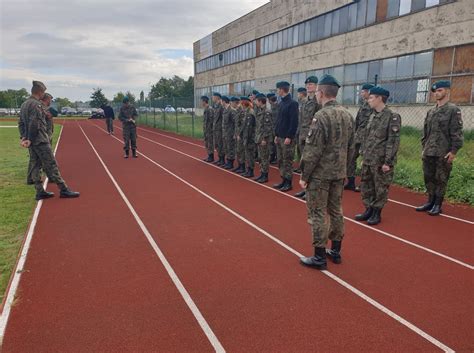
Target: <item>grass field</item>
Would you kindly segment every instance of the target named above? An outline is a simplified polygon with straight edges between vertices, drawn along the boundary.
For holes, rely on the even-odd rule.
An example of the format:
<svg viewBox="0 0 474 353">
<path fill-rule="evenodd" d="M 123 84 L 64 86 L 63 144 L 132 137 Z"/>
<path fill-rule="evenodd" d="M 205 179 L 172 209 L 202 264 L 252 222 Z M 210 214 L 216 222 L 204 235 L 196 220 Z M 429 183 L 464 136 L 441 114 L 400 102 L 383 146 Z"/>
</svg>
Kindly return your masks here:
<svg viewBox="0 0 474 353">
<path fill-rule="evenodd" d="M 0 128 L 0 148 L 2 152 L 0 159 L 1 170 L 0 171 L 0 202 L 1 206 L 0 213 L 0 302 L 3 298 L 4 292 L 7 285 L 29 222 L 36 204 L 34 197 L 34 187 L 26 185 L 26 172 L 28 161 L 28 150 L 19 146 L 18 128 Z M 56 143 L 61 127 L 60 125 L 56 125 L 54 135 L 54 144 Z M 0 126 L 16 126 L 16 122 L 0 121 Z"/>
</svg>

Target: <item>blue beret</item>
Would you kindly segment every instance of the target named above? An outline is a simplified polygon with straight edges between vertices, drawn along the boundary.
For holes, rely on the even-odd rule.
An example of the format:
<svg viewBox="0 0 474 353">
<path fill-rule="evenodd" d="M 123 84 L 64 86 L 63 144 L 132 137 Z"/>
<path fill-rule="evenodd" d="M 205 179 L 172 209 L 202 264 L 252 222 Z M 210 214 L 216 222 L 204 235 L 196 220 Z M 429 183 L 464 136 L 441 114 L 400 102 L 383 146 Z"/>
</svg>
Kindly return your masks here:
<svg viewBox="0 0 474 353">
<path fill-rule="evenodd" d="M 224 102 L 229 103 L 230 101 L 229 97 L 225 96 L 221 96 L 223 97 L 221 98 Z"/>
<path fill-rule="evenodd" d="M 289 87 L 290 85 L 290 83 L 286 81 L 280 81 L 276 83 L 276 88 L 278 88 Z"/>
<path fill-rule="evenodd" d="M 240 98 L 234 96 L 230 98 L 230 101 L 235 102 L 241 101 L 240 100 Z"/>
<path fill-rule="evenodd" d="M 258 95 L 260 92 L 257 90 L 253 90 L 252 93 L 252 95 Z"/>
<path fill-rule="evenodd" d="M 366 83 L 362 85 L 361 88 L 363 90 L 369 90 L 373 88 L 375 86 L 369 83 Z"/>
<path fill-rule="evenodd" d="M 214 96 L 221 98 L 222 98 L 221 94 L 217 92 L 214 92 L 213 95 Z"/>
<path fill-rule="evenodd" d="M 275 93 L 269 93 L 265 96 L 268 98 L 272 98 L 276 96 Z"/>
<path fill-rule="evenodd" d="M 307 92 L 306 88 L 301 87 L 297 89 L 297 92 L 300 93 L 306 93 Z"/>
<path fill-rule="evenodd" d="M 250 101 L 249 97 L 245 96 L 241 96 L 240 99 L 242 101 Z"/>
<path fill-rule="evenodd" d="M 318 82 L 318 78 L 315 76 L 310 76 L 305 80 L 305 84 L 310 83 L 312 83 L 317 84 Z"/>
<path fill-rule="evenodd" d="M 261 93 L 259 93 L 256 95 L 256 99 L 262 99 L 262 98 L 266 99 L 267 98 L 265 94 Z"/>
<path fill-rule="evenodd" d="M 204 95 L 203 96 L 202 95 L 200 99 L 207 102 L 209 101 L 209 97 Z"/>
<path fill-rule="evenodd" d="M 127 96 L 126 95 L 123 99 L 123 103 L 128 103 L 130 100 L 131 99 Z"/>
<path fill-rule="evenodd" d="M 376 87 L 371 88 L 369 92 L 372 95 L 377 95 L 382 96 L 389 97 L 390 93 L 389 91 L 379 86 L 374 86 Z"/>
<path fill-rule="evenodd" d="M 322 76 L 318 83 L 320 85 L 322 85 L 337 86 L 339 89 L 341 86 L 337 79 L 331 75 L 326 74 Z"/>
<path fill-rule="evenodd" d="M 436 89 L 441 88 L 450 88 L 451 86 L 451 82 L 447 80 L 441 80 L 436 82 L 431 86 L 431 90 L 433 93 Z"/>
</svg>

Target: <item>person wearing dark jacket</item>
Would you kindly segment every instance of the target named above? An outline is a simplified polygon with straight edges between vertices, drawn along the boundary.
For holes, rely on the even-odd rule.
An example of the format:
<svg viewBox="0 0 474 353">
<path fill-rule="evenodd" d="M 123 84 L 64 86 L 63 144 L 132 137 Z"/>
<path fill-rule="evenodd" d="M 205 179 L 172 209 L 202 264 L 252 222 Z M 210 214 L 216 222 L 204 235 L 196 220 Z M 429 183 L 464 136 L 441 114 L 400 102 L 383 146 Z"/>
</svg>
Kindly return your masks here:
<svg viewBox="0 0 474 353">
<path fill-rule="evenodd" d="M 294 159 L 299 110 L 297 102 L 293 100 L 289 92 L 290 84 L 285 81 L 277 82 L 277 92 L 281 99 L 279 106 L 275 131 L 275 137 L 274 141 L 277 147 L 278 161 L 279 168 L 282 181 L 281 183 L 273 185 L 274 188 L 284 192 L 291 190 L 292 186 L 293 158 Z"/>
<path fill-rule="evenodd" d="M 102 104 L 101 109 L 103 109 L 106 122 L 107 132 L 108 130 L 109 135 L 114 133 L 113 128 L 113 121 L 115 118 L 113 108 L 108 105 L 103 105 Z"/>
</svg>

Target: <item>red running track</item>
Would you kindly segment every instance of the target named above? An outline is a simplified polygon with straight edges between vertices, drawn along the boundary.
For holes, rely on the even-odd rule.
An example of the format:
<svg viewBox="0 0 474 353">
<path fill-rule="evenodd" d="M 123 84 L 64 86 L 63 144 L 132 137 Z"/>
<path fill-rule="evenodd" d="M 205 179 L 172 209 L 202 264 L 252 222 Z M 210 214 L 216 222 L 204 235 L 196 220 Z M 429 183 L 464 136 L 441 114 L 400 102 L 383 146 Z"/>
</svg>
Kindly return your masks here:
<svg viewBox="0 0 474 353">
<path fill-rule="evenodd" d="M 436 346 L 321 273 L 300 267 L 295 256 L 217 204 L 144 158 L 122 160 L 120 143 L 89 122 L 80 124 L 172 266 L 225 349 L 230 352 L 373 351 L 440 351 Z M 27 269 L 20 283 L 18 303 L 13 307 L 4 342 L 3 351 L 182 351 L 212 351 L 212 348 L 111 182 L 79 128 L 73 123 L 66 123 L 58 156 L 64 176 L 83 194 L 79 200 L 48 200 L 43 206 L 27 262 Z M 343 265 L 329 267 L 332 272 L 450 347 L 459 351 L 470 351 L 473 346 L 471 301 L 472 277 L 469 269 L 389 238 L 379 236 L 353 223 L 348 223 Z M 300 252 L 310 251 L 309 233 L 305 221 L 304 204 L 145 140 L 140 138 L 140 151 Z"/>
</svg>

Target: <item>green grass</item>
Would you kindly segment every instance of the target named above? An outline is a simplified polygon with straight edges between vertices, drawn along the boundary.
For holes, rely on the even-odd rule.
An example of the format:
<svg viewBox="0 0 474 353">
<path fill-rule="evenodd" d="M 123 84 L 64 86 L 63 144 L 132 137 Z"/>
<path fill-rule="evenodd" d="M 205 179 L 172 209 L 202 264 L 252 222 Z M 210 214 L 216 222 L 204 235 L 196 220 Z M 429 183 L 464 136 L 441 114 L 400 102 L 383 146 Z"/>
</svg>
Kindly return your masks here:
<svg viewBox="0 0 474 353">
<path fill-rule="evenodd" d="M 140 114 L 138 121 L 139 124 L 153 127 L 181 134 L 187 136 L 198 138 L 203 138 L 203 127 L 202 129 L 203 120 L 202 116 L 194 116 L 194 129 L 193 126 L 193 117 L 189 114 L 182 114 L 168 113 L 156 113 L 155 116 L 152 112 L 147 114 Z"/>
<path fill-rule="evenodd" d="M 36 204 L 34 197 L 34 187 L 26 185 L 26 176 L 28 161 L 28 150 L 19 146 L 19 138 L 18 129 L 12 128 L 0 128 L 0 148 L 3 152 L 0 156 L 0 163 L 1 167 L 0 174 L 0 285 L 0 302 L 3 298 L 5 289 L 7 285 L 14 266 L 29 222 Z M 61 128 L 61 126 L 56 124 L 54 134 L 55 145 Z M 16 122 L 0 121 L 0 126 L 15 126 Z"/>
</svg>

